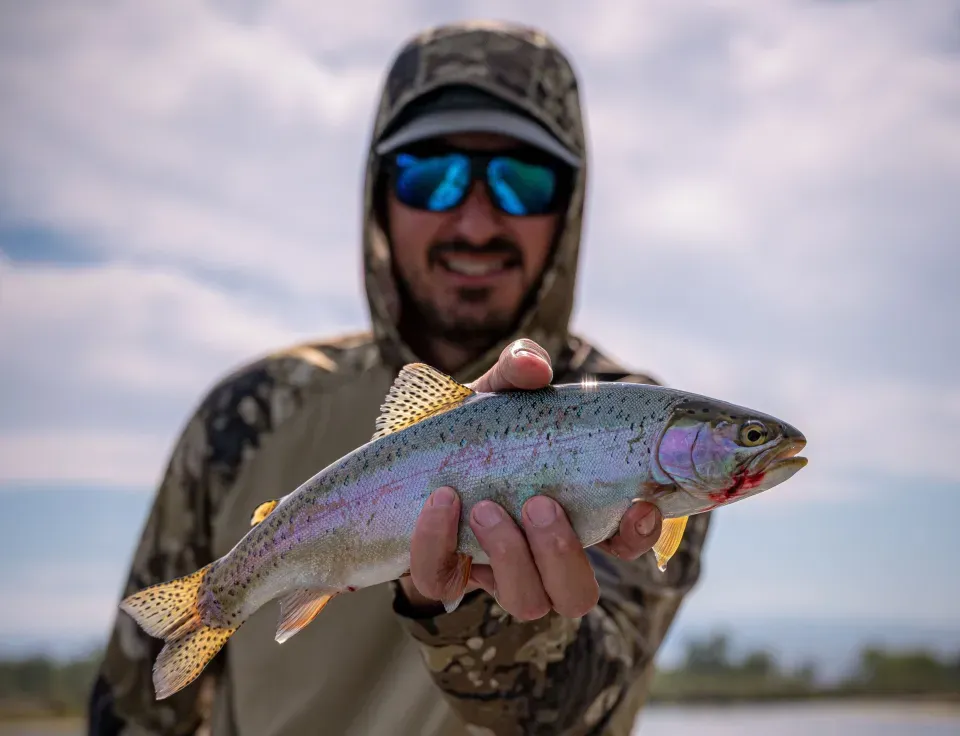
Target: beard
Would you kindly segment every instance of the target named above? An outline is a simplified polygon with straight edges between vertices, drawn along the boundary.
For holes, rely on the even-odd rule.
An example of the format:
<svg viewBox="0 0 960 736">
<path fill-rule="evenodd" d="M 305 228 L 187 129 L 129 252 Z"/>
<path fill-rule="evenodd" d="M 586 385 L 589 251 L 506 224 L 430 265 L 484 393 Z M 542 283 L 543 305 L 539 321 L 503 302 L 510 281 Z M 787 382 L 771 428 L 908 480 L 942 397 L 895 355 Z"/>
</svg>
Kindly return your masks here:
<svg viewBox="0 0 960 736">
<path fill-rule="evenodd" d="M 495 343 L 511 333 L 520 317 L 530 303 L 531 293 L 524 298 L 518 310 L 509 312 L 491 307 L 483 314 L 467 314 L 456 308 L 442 307 L 421 294 L 429 292 L 426 288 L 421 292 L 394 268 L 394 273 L 401 301 L 404 323 L 410 328 L 445 342 L 458 344 L 472 349 L 481 350 Z M 440 261 L 444 255 L 460 253 L 505 256 L 508 267 L 522 269 L 523 255 L 519 247 L 509 239 L 495 238 L 481 247 L 461 241 L 447 241 L 434 245 L 428 253 L 429 268 L 442 268 Z M 479 307 L 491 299 L 493 289 L 489 287 L 461 287 L 455 292 L 459 305 Z"/>
</svg>

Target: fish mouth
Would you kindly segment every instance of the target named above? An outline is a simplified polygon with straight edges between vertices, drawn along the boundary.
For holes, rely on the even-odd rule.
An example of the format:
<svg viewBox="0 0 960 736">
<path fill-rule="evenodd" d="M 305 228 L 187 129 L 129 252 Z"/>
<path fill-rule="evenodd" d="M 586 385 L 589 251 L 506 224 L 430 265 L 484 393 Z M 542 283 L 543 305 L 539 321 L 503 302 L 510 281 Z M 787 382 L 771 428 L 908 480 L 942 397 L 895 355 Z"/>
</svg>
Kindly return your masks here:
<svg viewBox="0 0 960 736">
<path fill-rule="evenodd" d="M 798 455 L 805 448 L 807 443 L 806 438 L 801 435 L 797 437 L 788 437 L 773 458 L 773 462 L 782 462 L 788 460 L 807 462 L 807 458 Z"/>
<path fill-rule="evenodd" d="M 760 457 L 756 466 L 762 479 L 759 484 L 753 491 L 757 492 L 767 490 L 787 480 L 808 464 L 808 459 L 798 454 L 806 445 L 806 438 L 795 430 L 765 456 Z"/>
<path fill-rule="evenodd" d="M 781 440 L 773 448 L 757 457 L 755 464 L 755 468 L 770 470 L 775 468 L 796 466 L 798 470 L 807 464 L 807 458 L 798 455 L 806 447 L 807 441 L 805 436 L 798 430 L 788 425 L 784 429 Z"/>
</svg>

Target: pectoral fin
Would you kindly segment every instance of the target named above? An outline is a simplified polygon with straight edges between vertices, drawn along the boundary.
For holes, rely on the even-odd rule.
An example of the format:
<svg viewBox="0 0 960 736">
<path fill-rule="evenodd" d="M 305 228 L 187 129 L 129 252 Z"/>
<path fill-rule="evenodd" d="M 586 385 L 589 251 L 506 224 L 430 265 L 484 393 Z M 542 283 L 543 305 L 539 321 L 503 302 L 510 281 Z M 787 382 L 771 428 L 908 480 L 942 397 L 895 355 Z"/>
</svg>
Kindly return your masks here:
<svg viewBox="0 0 960 736">
<path fill-rule="evenodd" d="M 451 613 L 458 608 L 464 597 L 466 588 L 469 582 L 472 565 L 472 556 L 461 553 L 458 553 L 457 576 L 458 592 L 454 598 L 443 601 L 446 612 Z"/>
<path fill-rule="evenodd" d="M 454 409 L 476 393 L 473 390 L 439 371 L 423 363 L 415 363 L 407 365 L 401 370 L 390 389 L 375 424 L 376 429 L 373 440 L 401 430 L 427 418 Z"/>
<path fill-rule="evenodd" d="M 275 640 L 279 643 L 283 643 L 310 624 L 326 605 L 339 592 L 306 588 L 302 588 L 288 594 L 280 599 L 281 609 L 280 619 L 276 633 Z"/>
<path fill-rule="evenodd" d="M 653 547 L 656 556 L 658 568 L 661 572 L 665 570 L 667 563 L 677 551 L 682 540 L 688 517 L 677 517 L 663 520 L 661 536 Z"/>
</svg>

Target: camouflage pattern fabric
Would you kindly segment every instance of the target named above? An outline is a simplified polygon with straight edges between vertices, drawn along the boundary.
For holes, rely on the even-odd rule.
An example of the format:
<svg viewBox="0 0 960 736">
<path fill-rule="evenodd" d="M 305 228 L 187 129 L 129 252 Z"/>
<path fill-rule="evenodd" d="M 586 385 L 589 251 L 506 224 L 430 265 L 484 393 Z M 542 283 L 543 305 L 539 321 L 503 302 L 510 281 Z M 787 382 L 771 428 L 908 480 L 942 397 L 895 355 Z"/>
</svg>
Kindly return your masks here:
<svg viewBox="0 0 960 736">
<path fill-rule="evenodd" d="M 351 733 L 416 734 L 420 736 L 464 734 L 629 734 L 644 699 L 655 655 L 683 599 L 699 579 L 701 550 L 709 525 L 709 513 L 691 517 L 683 543 L 664 574 L 657 570 L 651 553 L 632 563 L 589 549 L 601 590 L 600 605 L 579 620 L 551 614 L 534 622 L 516 622 L 483 591 L 472 593 L 453 614 L 410 611 L 399 586 L 391 583 L 393 606 L 389 614 L 400 636 L 412 641 L 446 716 L 417 719 L 400 709 L 388 730 L 349 729 Z M 368 160 L 363 254 L 372 331 L 291 347 L 254 361 L 225 377 L 205 396 L 178 439 L 134 555 L 124 594 L 194 571 L 216 556 L 213 539 L 227 507 L 239 502 L 250 512 L 262 498 L 236 498 L 242 477 L 281 457 L 295 465 L 302 445 L 291 430 L 307 412 L 316 412 L 349 443 L 368 440 L 380 395 L 349 398 L 382 372 L 384 386 L 403 363 L 418 360 L 397 331 L 399 305 L 391 268 L 389 246 L 372 208 L 379 162 L 372 152 Z M 476 84 L 524 108 L 584 157 L 585 147 L 576 78 L 564 56 L 550 40 L 534 30 L 499 24 L 462 24 L 429 31 L 410 41 L 400 52 L 386 78 L 372 136 L 375 142 L 412 100 L 444 83 Z M 129 617 L 118 613 L 101 671 L 91 697 L 89 734 L 240 734 L 252 728 L 235 714 L 244 712 L 226 663 L 236 642 L 231 641 L 195 683 L 167 700 L 156 702 L 150 673 L 162 643 L 140 631 Z M 533 306 L 511 334 L 454 376 L 469 382 L 493 364 L 503 347 L 517 336 L 531 337 L 550 351 L 557 382 L 592 375 L 602 380 L 657 381 L 623 368 L 568 330 L 578 261 L 586 169 L 577 176 L 565 225 Z M 344 724 L 365 705 L 340 703 Z M 316 733 L 347 733 L 326 720 Z M 321 667 L 350 668 L 349 662 L 317 662 L 317 678 Z M 271 673 L 242 673 L 268 686 Z M 306 714 L 304 723 L 319 724 L 322 714 Z M 391 669 L 387 655 L 377 667 L 398 677 Z M 303 733 L 292 725 L 269 733 Z M 327 625 L 326 612 L 307 629 Z M 362 677 L 372 683 L 381 674 L 371 670 Z M 317 457 L 315 471 L 334 458 Z M 263 460 L 267 444 L 274 460 Z M 276 695 L 278 710 L 288 706 Z"/>
<path fill-rule="evenodd" d="M 576 75 L 565 55 L 549 38 L 532 28 L 488 22 L 473 22 L 434 28 L 410 40 L 399 52 L 386 78 L 372 133 L 373 140 L 380 140 L 410 103 L 444 85 L 469 84 L 492 93 L 527 112 L 563 142 L 584 161 L 575 178 L 570 203 L 555 251 L 543 278 L 535 304 L 520 320 L 514 335 L 507 335 L 455 376 L 470 381 L 494 363 L 504 347 L 518 334 L 536 341 L 556 360 L 565 344 L 572 309 L 581 234 L 588 162 Z M 390 247 L 375 212 L 375 188 L 381 161 L 372 149 L 367 162 L 364 210 L 364 253 L 367 295 L 375 335 L 385 360 L 395 366 L 417 360 L 398 333 L 399 302 L 390 260 Z"/>
<path fill-rule="evenodd" d="M 470 594 L 452 614 L 421 618 L 407 608 L 401 588 L 395 583 L 395 610 L 405 618 L 405 628 L 422 646 L 424 660 L 434 679 L 477 736 L 536 734 L 630 734 L 653 668 L 653 659 L 683 599 L 699 578 L 700 554 L 709 524 L 709 513 L 691 517 L 679 550 L 663 574 L 657 568 L 651 552 L 632 562 L 621 561 L 595 548 L 587 550 L 601 590 L 600 604 L 581 619 L 567 619 L 554 613 L 533 622 L 519 622 L 505 613 L 491 596 L 481 590 Z M 558 382 L 578 381 L 587 375 L 601 380 L 659 384 L 650 376 L 627 373 L 583 340 L 571 335 L 555 372 Z M 615 725 L 617 706 L 627 705 Z"/>
</svg>

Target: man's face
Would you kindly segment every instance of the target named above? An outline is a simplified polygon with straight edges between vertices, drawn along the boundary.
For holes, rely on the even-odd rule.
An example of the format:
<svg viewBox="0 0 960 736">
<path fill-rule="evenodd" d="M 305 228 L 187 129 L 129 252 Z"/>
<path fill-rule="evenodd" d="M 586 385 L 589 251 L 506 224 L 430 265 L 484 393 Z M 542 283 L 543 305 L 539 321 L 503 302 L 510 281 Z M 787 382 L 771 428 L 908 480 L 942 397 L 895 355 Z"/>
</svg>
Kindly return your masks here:
<svg viewBox="0 0 960 736">
<path fill-rule="evenodd" d="M 393 187 L 389 187 L 387 198 L 389 232 L 396 268 L 424 328 L 437 336 L 451 341 L 494 340 L 511 328 L 526 297 L 539 278 L 547 261 L 560 215 L 512 216 L 497 209 L 483 180 L 477 180 L 463 202 L 456 208 L 442 213 L 410 208 L 398 200 Z M 446 145 L 466 151 L 499 151 L 517 147 L 512 139 L 490 134 L 463 134 L 443 139 Z"/>
</svg>

